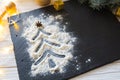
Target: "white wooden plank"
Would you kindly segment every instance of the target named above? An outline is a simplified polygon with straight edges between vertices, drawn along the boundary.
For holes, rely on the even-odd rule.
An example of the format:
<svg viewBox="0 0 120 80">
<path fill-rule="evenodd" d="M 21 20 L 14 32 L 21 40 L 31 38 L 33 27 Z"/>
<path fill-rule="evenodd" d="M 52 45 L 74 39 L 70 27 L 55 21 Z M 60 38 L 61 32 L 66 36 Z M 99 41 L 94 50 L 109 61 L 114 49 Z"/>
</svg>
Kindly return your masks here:
<svg viewBox="0 0 120 80">
<path fill-rule="evenodd" d="M 69 80 L 120 80 L 120 77 L 119 78 L 118 75 L 120 76 L 120 67 L 120 63 L 118 63 L 114 62 L 114 63 L 109 64 L 99 68 L 86 73 L 78 76 L 74 78 L 73 78 Z M 111 77 L 111 76 L 115 78 L 114 79 L 112 78 Z M 114 75 L 114 73 L 115 73 L 115 74 Z M 116 75 L 117 74 L 117 77 Z M 107 76 L 106 77 L 106 75 L 107 75 Z M 109 76 L 108 77 L 108 75 L 109 75 Z M 98 79 L 97 78 L 98 76 Z M 103 78 L 104 78 L 105 79 L 103 79 Z M 112 79 L 110 79 L 110 78 L 111 78 Z"/>
<path fill-rule="evenodd" d="M 19 80 L 19 77 L 17 72 L 17 68 L 0 68 L 0 80 Z"/>
<path fill-rule="evenodd" d="M 120 63 L 113 63 L 106 65 L 97 69 L 93 70 L 94 71 L 90 73 L 93 74 L 93 75 L 96 74 L 102 74 L 114 72 L 120 72 Z"/>
<path fill-rule="evenodd" d="M 120 73 L 116 72 L 118 73 L 109 73 L 105 74 L 93 75 L 84 75 L 78 77 L 80 78 L 69 79 L 72 80 L 120 80 Z"/>
<path fill-rule="evenodd" d="M 8 25 L 7 20 L 5 20 L 3 21 L 7 23 L 1 27 L 0 25 L 1 29 L 0 34 L 0 80 L 19 80 L 17 69 L 16 64 L 15 58 L 13 50 L 13 45 L 11 39 L 10 33 Z M 4 1 L 6 0 L 0 0 L 0 3 Z M 1 9 L 1 5 L 0 7 Z"/>
<path fill-rule="evenodd" d="M 2 41 L 4 42 L 0 42 L 1 46 L 0 44 L 0 66 L 16 66 L 16 63 L 14 54 L 13 49 L 13 44 L 12 46 L 11 41 Z"/>
</svg>

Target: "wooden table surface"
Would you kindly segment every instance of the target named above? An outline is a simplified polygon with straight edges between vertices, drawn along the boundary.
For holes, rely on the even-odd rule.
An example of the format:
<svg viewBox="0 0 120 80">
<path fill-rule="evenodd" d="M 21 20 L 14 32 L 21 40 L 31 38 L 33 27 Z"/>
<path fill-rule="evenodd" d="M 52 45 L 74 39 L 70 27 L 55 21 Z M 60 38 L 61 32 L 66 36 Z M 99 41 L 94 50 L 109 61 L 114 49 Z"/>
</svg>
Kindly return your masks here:
<svg viewBox="0 0 120 80">
<path fill-rule="evenodd" d="M 5 25 L 3 26 L 5 27 L 0 26 L 0 80 L 19 80 L 18 72 L 17 70 L 15 58 L 13 48 L 13 46 L 10 35 L 8 24 L 7 24 Z M 117 61 L 116 61 L 112 63 L 99 68 L 86 73 L 76 77 L 72 79 L 69 80 L 120 80 L 120 60 L 119 60 Z M 40 8 L 40 6 L 36 5 L 34 1 L 35 0 L 13 0 L 11 1 L 15 2 L 20 13 L 28 11 L 35 9 Z M 0 0 L 0 5 L 2 5 L 6 0 Z M 0 7 L 1 9 L 1 6 Z"/>
</svg>

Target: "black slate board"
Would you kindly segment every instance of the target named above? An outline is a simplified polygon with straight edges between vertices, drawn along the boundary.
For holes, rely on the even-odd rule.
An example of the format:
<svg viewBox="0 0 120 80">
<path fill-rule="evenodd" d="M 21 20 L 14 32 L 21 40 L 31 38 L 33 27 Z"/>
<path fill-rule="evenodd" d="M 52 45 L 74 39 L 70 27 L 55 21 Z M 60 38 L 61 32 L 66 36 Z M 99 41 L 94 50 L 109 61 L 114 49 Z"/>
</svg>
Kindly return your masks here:
<svg viewBox="0 0 120 80">
<path fill-rule="evenodd" d="M 114 61 L 120 59 L 120 24 L 115 17 L 116 16 L 113 16 L 111 12 L 107 10 L 103 10 L 99 12 L 98 11 L 94 11 L 90 8 L 83 5 L 80 5 L 76 0 L 72 0 L 65 3 L 65 5 L 64 10 L 58 11 L 60 12 L 55 11 L 53 7 L 51 6 L 40 9 L 39 9 L 21 14 L 20 13 L 21 19 L 18 23 L 20 26 L 20 30 L 21 31 L 17 32 L 14 30 L 12 25 L 10 25 L 10 29 L 12 41 L 13 41 L 15 54 L 20 80 L 63 80 L 68 79 L 77 75 L 81 74 L 90 70 L 98 67 L 103 65 Z M 67 31 L 69 32 L 73 32 L 74 34 L 78 39 L 74 49 L 75 52 L 73 53 L 74 57 L 77 56 L 78 63 L 77 63 L 73 60 L 74 61 L 70 61 L 69 65 L 66 67 L 67 71 L 65 73 L 61 74 L 52 74 L 44 76 L 38 75 L 35 77 L 30 77 L 29 73 L 32 61 L 31 63 L 31 61 L 27 52 L 26 53 L 26 49 L 28 46 L 25 39 L 20 37 L 24 27 L 22 23 L 23 19 L 25 20 L 28 16 L 33 15 L 36 17 L 42 13 L 54 15 L 59 14 L 65 15 L 64 20 L 69 22 L 71 24 L 67 27 Z M 75 66 L 76 64 L 80 64 L 81 65 L 80 70 L 76 70 Z M 90 62 L 86 64 L 86 60 L 89 60 L 87 59 L 91 59 L 91 62 Z M 13 16 L 12 19 L 15 19 L 16 17 L 17 16 Z"/>
</svg>

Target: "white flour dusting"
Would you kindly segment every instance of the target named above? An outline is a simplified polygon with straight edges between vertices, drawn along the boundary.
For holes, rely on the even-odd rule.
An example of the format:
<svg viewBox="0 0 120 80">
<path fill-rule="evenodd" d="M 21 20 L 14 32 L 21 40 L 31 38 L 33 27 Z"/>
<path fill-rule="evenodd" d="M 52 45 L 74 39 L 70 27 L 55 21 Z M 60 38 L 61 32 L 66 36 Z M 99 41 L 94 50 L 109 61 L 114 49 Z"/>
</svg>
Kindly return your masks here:
<svg viewBox="0 0 120 80">
<path fill-rule="evenodd" d="M 61 15 L 53 16 L 50 15 L 46 16 L 43 14 L 41 14 L 38 18 L 31 16 L 28 18 L 27 19 L 23 24 L 26 25 L 26 26 L 23 32 L 22 37 L 24 37 L 28 42 L 29 46 L 27 51 L 28 51 L 30 57 L 34 62 L 31 67 L 31 72 L 32 76 L 36 76 L 38 74 L 44 74 L 49 72 L 53 74 L 54 73 L 58 72 L 61 73 L 65 72 L 65 67 L 72 58 L 73 58 L 72 53 L 72 52 L 74 45 L 73 43 L 75 42 L 76 38 L 70 35 L 70 33 L 65 31 L 66 26 L 64 25 L 62 27 L 61 22 L 63 21 L 63 17 Z M 42 24 L 42 27 L 40 28 L 39 29 L 36 25 L 36 21 L 37 23 L 39 20 Z M 68 24 L 67 21 L 65 24 Z"/>
</svg>

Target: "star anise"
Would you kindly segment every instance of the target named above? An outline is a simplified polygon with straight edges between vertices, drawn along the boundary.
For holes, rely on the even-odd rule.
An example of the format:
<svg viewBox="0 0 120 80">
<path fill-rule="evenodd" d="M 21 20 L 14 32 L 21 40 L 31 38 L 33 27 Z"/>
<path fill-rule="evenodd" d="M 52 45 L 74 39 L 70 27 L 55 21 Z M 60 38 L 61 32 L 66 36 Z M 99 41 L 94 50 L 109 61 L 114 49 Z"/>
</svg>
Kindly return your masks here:
<svg viewBox="0 0 120 80">
<path fill-rule="evenodd" d="M 43 27 L 41 22 L 39 21 L 37 21 L 35 25 L 38 27 L 38 28 Z"/>
</svg>

